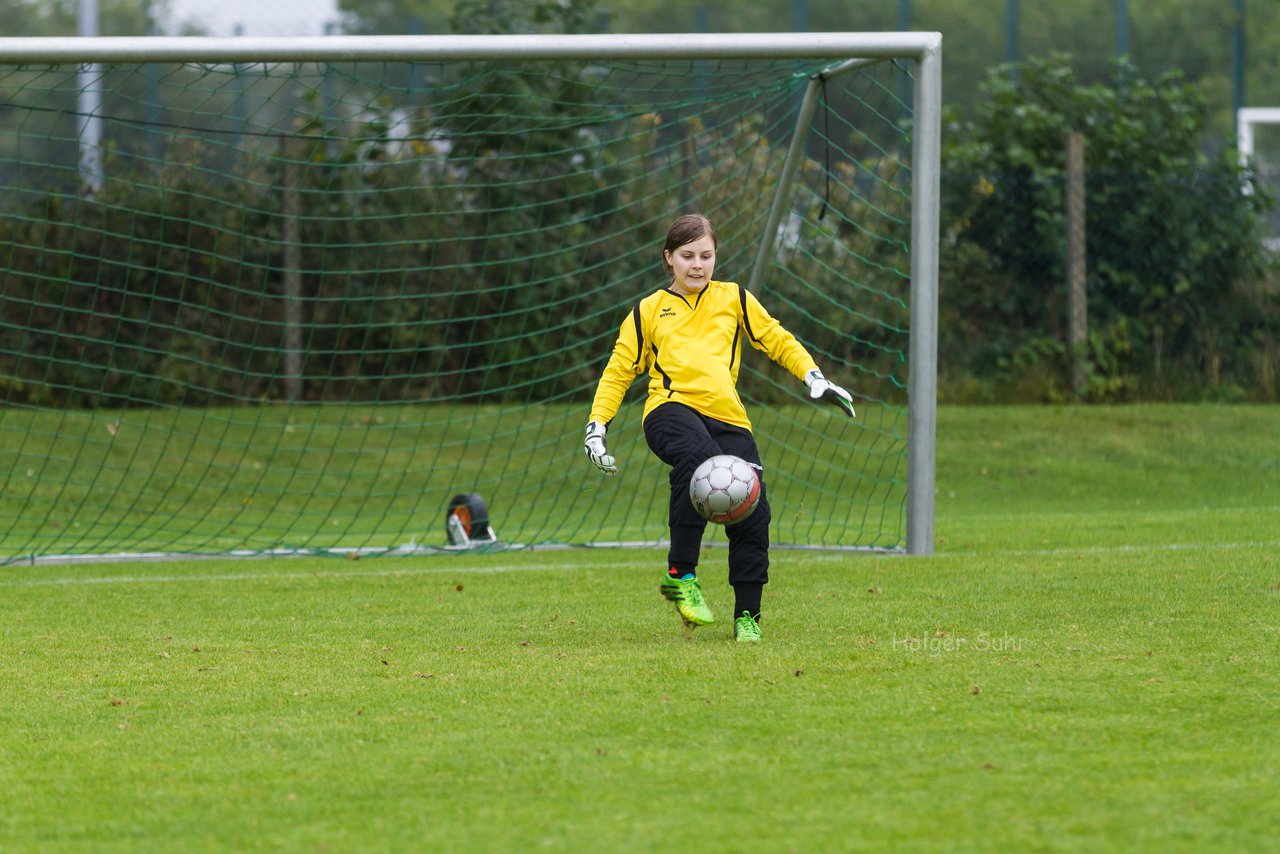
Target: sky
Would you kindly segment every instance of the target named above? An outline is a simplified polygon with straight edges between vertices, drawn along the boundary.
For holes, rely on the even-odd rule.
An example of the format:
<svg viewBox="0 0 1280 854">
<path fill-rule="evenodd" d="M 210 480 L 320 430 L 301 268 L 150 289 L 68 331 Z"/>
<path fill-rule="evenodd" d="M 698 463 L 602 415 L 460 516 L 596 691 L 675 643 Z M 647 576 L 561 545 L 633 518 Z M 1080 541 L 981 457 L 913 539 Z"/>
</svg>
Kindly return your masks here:
<svg viewBox="0 0 1280 854">
<path fill-rule="evenodd" d="M 282 36 L 323 35 L 326 22 L 338 23 L 339 17 L 336 0 L 221 0 L 215 3 L 208 0 L 169 0 L 170 18 L 166 31 L 176 32 L 181 23 L 187 21 L 199 22 L 209 36 L 235 36 L 237 24 L 242 27 L 244 36 Z"/>
</svg>

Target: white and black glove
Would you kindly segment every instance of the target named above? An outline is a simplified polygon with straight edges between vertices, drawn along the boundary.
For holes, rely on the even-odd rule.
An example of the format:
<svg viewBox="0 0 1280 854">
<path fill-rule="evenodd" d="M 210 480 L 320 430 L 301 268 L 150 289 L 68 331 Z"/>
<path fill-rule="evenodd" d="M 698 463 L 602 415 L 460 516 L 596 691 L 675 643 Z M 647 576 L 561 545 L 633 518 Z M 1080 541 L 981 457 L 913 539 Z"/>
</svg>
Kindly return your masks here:
<svg viewBox="0 0 1280 854">
<path fill-rule="evenodd" d="M 587 457 L 603 474 L 610 476 L 616 475 L 618 469 L 615 458 L 608 454 L 605 442 L 606 426 L 598 421 L 590 421 L 586 428 L 584 446 Z"/>
<path fill-rule="evenodd" d="M 823 399 L 835 406 L 850 418 L 856 417 L 851 395 L 843 389 L 829 382 L 817 368 L 807 374 L 804 381 L 809 390 L 810 399 L 815 401 Z"/>
</svg>

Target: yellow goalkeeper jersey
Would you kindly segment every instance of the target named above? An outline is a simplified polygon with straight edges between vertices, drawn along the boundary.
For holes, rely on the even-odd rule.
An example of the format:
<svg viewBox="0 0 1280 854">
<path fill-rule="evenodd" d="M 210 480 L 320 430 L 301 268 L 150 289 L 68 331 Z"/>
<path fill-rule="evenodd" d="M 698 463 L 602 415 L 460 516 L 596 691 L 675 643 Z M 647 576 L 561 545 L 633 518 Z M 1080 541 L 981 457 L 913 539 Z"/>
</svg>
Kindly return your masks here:
<svg viewBox="0 0 1280 854">
<path fill-rule="evenodd" d="M 647 372 L 650 376 L 644 417 L 667 402 L 683 403 L 703 415 L 751 430 L 751 425 L 736 388 L 744 340 L 801 380 L 817 366 L 808 351 L 742 285 L 712 280 L 699 294 L 684 296 L 665 288 L 643 298 L 623 322 L 611 356 L 600 380 L 591 408 L 590 420 L 608 424 L 617 413 L 627 389 L 636 378 Z"/>
</svg>

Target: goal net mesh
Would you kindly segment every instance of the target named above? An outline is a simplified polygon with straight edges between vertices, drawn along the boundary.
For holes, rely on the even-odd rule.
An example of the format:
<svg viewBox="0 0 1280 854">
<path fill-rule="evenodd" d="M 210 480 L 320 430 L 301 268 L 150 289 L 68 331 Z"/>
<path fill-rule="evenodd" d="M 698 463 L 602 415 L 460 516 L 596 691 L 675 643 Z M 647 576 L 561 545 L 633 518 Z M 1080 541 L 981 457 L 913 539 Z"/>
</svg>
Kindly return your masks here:
<svg viewBox="0 0 1280 854">
<path fill-rule="evenodd" d="M 747 283 L 762 241 L 772 244 L 756 295 L 807 347 L 830 378 L 855 394 L 856 422 L 806 401 L 803 385 L 748 347 L 739 386 L 763 453 L 777 544 L 901 549 L 905 531 L 911 88 L 909 64 L 889 61 L 825 79 L 794 183 L 778 186 L 806 84 L 832 63 L 789 61 L 626 61 L 0 65 L 0 561 L 126 553 L 418 553 L 445 545 L 445 507 L 460 492 L 482 495 L 499 539 L 509 545 L 656 543 L 666 538 L 666 468 L 647 451 L 640 428 L 643 383 L 637 382 L 609 432 L 621 476 L 601 478 L 581 451 L 589 400 L 623 318 L 640 298 L 665 284 L 658 251 L 669 223 L 682 212 L 705 212 L 720 232 L 717 279 Z M 774 235 L 765 223 L 779 191 L 785 213 Z"/>
</svg>

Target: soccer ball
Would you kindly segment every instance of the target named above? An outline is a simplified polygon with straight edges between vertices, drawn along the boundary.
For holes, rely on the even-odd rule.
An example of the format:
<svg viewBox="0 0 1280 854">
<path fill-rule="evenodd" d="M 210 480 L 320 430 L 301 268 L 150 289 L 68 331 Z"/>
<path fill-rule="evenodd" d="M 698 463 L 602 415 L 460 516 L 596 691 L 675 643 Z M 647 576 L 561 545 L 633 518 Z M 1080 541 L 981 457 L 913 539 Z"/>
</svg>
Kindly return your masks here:
<svg viewBox="0 0 1280 854">
<path fill-rule="evenodd" d="M 740 457 L 724 454 L 711 457 L 699 465 L 692 475 L 689 490 L 690 499 L 696 511 L 704 518 L 716 524 L 730 525 L 746 519 L 757 507 L 761 492 L 761 484 L 755 468 Z"/>
</svg>

